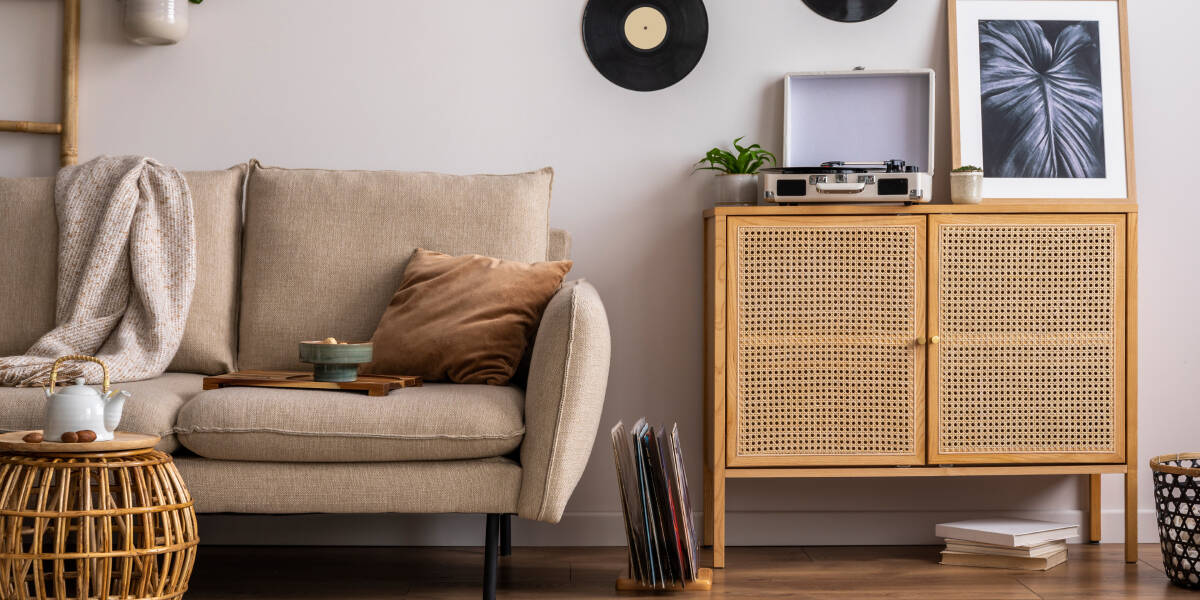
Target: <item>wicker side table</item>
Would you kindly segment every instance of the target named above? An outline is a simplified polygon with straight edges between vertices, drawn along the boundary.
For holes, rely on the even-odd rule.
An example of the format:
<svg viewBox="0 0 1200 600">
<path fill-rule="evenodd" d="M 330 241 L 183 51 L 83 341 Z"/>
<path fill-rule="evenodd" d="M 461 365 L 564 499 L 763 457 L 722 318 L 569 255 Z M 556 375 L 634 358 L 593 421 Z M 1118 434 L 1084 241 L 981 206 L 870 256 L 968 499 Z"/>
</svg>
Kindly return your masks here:
<svg viewBox="0 0 1200 600">
<path fill-rule="evenodd" d="M 159 437 L 119 432 L 113 441 L 82 444 L 49 443 L 27 444 L 20 440 L 28 431 L 0 435 L 0 599 L 66 600 L 70 598 L 145 599 L 163 600 L 180 598 L 186 593 L 198 545 L 197 523 L 192 500 L 170 456 L 153 448 Z"/>
</svg>

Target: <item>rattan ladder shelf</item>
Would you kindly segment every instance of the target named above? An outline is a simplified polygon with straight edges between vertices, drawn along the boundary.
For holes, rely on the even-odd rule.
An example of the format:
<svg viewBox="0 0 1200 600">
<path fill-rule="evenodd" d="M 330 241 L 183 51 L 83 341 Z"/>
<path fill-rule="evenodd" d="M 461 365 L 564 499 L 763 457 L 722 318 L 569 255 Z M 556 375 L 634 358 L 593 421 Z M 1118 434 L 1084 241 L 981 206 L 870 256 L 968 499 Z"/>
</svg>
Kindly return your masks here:
<svg viewBox="0 0 1200 600">
<path fill-rule="evenodd" d="M 60 166 L 74 165 L 78 158 L 78 80 L 81 0 L 63 0 L 62 64 L 61 69 L 61 122 L 49 122 L 0 120 L 0 132 L 7 132 L 60 135 Z"/>
</svg>

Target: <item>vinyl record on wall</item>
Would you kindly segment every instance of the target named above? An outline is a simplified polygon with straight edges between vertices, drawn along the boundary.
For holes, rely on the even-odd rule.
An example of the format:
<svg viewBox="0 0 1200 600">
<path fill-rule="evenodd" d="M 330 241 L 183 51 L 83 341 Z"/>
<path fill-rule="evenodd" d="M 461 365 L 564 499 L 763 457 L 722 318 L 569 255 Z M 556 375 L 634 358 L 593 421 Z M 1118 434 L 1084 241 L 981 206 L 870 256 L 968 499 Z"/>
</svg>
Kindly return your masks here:
<svg viewBox="0 0 1200 600">
<path fill-rule="evenodd" d="M 859 22 L 873 19 L 889 9 L 895 4 L 896 0 L 803 0 L 811 9 L 821 15 L 832 20 L 843 22 Z"/>
<path fill-rule="evenodd" d="M 683 79 L 698 64 L 706 46 L 708 31 L 707 13 L 702 0 L 589 0 L 584 11 L 582 26 L 584 46 L 591 62 L 602 75 L 619 86 L 636 91 L 653 91 L 668 87 Z"/>
</svg>

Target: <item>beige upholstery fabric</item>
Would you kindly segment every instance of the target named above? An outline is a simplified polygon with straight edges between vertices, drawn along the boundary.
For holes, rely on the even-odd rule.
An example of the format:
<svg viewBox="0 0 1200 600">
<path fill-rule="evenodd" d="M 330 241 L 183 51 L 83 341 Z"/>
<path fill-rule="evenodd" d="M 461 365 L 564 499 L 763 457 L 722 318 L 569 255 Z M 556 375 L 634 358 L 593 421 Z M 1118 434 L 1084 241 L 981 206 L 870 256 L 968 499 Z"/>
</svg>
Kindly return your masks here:
<svg viewBox="0 0 1200 600">
<path fill-rule="evenodd" d="M 242 191 L 245 173 L 244 164 L 222 171 L 184 172 L 192 195 L 197 245 L 197 274 L 195 287 L 182 342 L 167 371 L 219 374 L 235 370 L 237 309 L 240 256 Z"/>
<path fill-rule="evenodd" d="M 521 449 L 521 462 L 524 470 L 519 509 L 520 517 L 553 523 L 561 519 L 566 503 L 584 471 L 596 434 L 605 394 L 608 376 L 611 342 L 606 314 L 596 290 L 587 282 L 578 280 L 565 285 L 547 306 L 534 345 L 526 395 L 526 437 Z"/>
<path fill-rule="evenodd" d="M 57 226 L 54 205 L 54 177 L 38 178 L 0 178 L 0 238 L 3 250 L 0 259 L 0 356 L 22 355 L 39 337 L 53 328 L 55 312 L 57 257 Z"/>
<path fill-rule="evenodd" d="M 569 260 L 571 257 L 571 238 L 569 232 L 562 229 L 552 228 L 549 232 L 549 246 L 547 260 L 554 261 Z"/>
<path fill-rule="evenodd" d="M 525 262 L 544 261 L 548 250 L 548 212 L 552 172 L 549 168 L 525 174 L 457 176 L 428 173 L 308 170 L 252 166 L 247 184 L 238 366 L 243 369 L 299 368 L 296 342 L 331 337 L 354 341 L 368 340 L 401 279 L 408 259 L 417 246 L 457 256 L 472 253 Z"/>
<path fill-rule="evenodd" d="M 179 373 L 166 373 L 156 378 L 142 381 L 114 384 L 114 388 L 131 392 L 131 396 L 124 404 L 122 419 L 117 430 L 159 435 L 164 439 L 155 447 L 168 453 L 179 447 L 173 430 L 179 410 L 188 400 L 201 391 L 203 377 L 199 375 Z M 43 428 L 46 402 L 42 388 L 22 388 L 0 387 L 0 431 L 16 431 Z"/>
<path fill-rule="evenodd" d="M 228 460 L 295 462 L 362 462 L 470 459 L 505 455 L 518 447 L 523 437 L 522 394 L 518 388 L 482 385 L 430 384 L 420 387 L 396 390 L 381 398 L 353 392 L 234 387 L 202 392 L 182 409 L 175 428 L 183 445 L 203 457 Z"/>
<path fill-rule="evenodd" d="M 30 386 L 49 384 L 55 364 L 64 381 L 81 377 L 91 384 L 145 380 L 163 374 L 173 358 L 182 339 L 196 277 L 195 232 L 189 187 L 181 172 L 145 156 L 103 156 L 59 169 L 55 184 L 56 212 L 59 225 L 56 326 L 21 355 L 0 357 L 0 384 Z M 58 365 L 56 359 L 67 354 L 93 356 L 107 366 L 102 375 L 100 366 L 79 361 Z"/>
<path fill-rule="evenodd" d="M 215 374 L 233 370 L 236 347 L 236 320 L 242 185 L 245 169 L 239 166 L 227 170 L 184 173 L 192 192 L 197 242 L 197 281 L 181 346 L 167 370 Z M 54 207 L 54 177 L 37 178 L 0 178 L 0 239 L 4 240 L 3 258 L 0 262 L 0 356 L 23 354 L 39 337 L 53 328 L 56 298 L 57 240 L 58 233 Z"/>
<path fill-rule="evenodd" d="M 521 481 L 521 467 L 511 460 L 500 458 L 460 461 L 365 463 L 279 463 L 223 461 L 177 456 L 176 462 L 200 513 L 228 512 L 270 514 L 322 513 L 514 513 Z"/>
</svg>

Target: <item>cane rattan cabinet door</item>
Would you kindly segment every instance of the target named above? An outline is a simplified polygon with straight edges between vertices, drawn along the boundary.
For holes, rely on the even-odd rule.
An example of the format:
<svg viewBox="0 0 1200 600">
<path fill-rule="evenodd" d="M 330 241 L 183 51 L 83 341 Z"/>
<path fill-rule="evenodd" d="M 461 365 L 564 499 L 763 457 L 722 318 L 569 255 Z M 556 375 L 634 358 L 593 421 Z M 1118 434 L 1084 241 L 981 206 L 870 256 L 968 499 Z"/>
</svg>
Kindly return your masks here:
<svg viewBox="0 0 1200 600">
<path fill-rule="evenodd" d="M 1125 269 L 1125 215 L 1044 215 L 934 215 L 930 217 L 929 344 L 930 463 L 1103 463 L 1124 461 Z"/>
<path fill-rule="evenodd" d="M 775 217 L 732 217 L 728 219 L 727 356 L 727 466 L 859 465 L 923 464 L 925 459 L 924 382 L 925 268 L 926 216 L 807 217 L 783 216 Z"/>
</svg>

